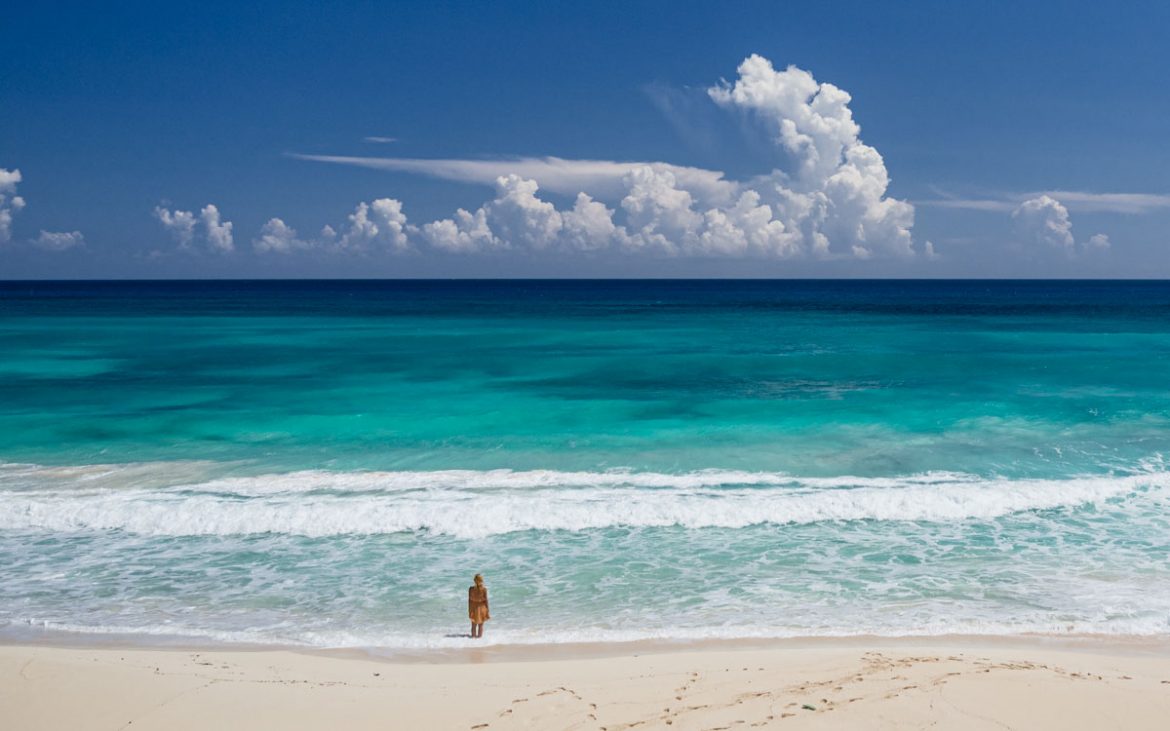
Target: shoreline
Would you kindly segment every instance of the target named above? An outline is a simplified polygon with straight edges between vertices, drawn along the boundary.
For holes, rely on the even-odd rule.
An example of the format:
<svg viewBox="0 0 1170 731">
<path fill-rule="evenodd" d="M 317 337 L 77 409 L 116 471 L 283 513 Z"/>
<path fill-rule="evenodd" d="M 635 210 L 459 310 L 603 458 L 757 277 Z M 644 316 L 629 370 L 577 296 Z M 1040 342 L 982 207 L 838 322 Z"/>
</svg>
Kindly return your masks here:
<svg viewBox="0 0 1170 731">
<path fill-rule="evenodd" d="M 144 648 L 58 646 L 0 643 L 0 709 L 11 728 L 66 729 L 369 729 L 400 728 L 455 729 L 572 728 L 612 731 L 634 728 L 706 729 L 765 728 L 1022 728 L 1037 729 L 1162 728 L 1170 712 L 1170 652 L 1164 643 L 1105 643 L 1078 638 L 1074 644 L 1049 638 L 940 638 L 782 641 L 754 647 L 713 644 L 624 648 L 619 652 L 591 656 L 589 647 L 517 655 L 475 647 L 426 659 L 378 656 L 356 650 Z"/>
<path fill-rule="evenodd" d="M 0 635 L 0 648 L 13 647 L 127 651 L 256 653 L 283 652 L 311 656 L 364 659 L 397 664 L 439 664 L 467 662 L 472 655 L 476 661 L 517 662 L 633 657 L 716 651 L 771 651 L 930 646 L 985 647 L 1056 650 L 1170 658 L 1170 635 L 1045 634 L 1041 633 L 1000 634 L 874 635 L 870 634 L 779 637 L 644 639 L 615 641 L 470 643 L 458 646 L 409 647 L 389 646 L 317 646 L 289 643 L 237 642 L 219 641 L 190 636 L 117 633 L 91 633 L 60 630 L 38 630 L 16 635 Z"/>
</svg>

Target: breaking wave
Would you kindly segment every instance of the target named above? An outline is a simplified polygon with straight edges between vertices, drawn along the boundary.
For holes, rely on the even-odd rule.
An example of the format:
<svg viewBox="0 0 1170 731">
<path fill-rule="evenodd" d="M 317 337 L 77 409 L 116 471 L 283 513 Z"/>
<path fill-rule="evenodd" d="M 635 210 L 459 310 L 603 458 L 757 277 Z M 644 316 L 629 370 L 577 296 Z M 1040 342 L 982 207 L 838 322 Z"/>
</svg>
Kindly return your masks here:
<svg viewBox="0 0 1170 731">
<path fill-rule="evenodd" d="M 1083 476 L 1064 479 L 1000 479 L 957 473 L 931 473 L 889 478 L 806 478 L 777 473 L 707 470 L 680 474 L 616 471 L 595 472 L 527 471 L 340 472 L 312 471 L 219 478 L 177 485 L 117 487 L 116 468 L 62 476 L 59 468 L 7 465 L 0 472 L 0 530 L 117 531 L 156 536 L 236 535 L 272 533 L 315 537 L 423 532 L 470 539 L 521 531 L 579 531 L 612 527 L 740 528 L 768 524 L 780 526 L 835 521 L 949 522 L 993 518 L 1019 512 L 1075 508 L 1139 498 L 1164 501 L 1170 472 Z M 104 475 L 96 487 L 91 474 Z"/>
</svg>

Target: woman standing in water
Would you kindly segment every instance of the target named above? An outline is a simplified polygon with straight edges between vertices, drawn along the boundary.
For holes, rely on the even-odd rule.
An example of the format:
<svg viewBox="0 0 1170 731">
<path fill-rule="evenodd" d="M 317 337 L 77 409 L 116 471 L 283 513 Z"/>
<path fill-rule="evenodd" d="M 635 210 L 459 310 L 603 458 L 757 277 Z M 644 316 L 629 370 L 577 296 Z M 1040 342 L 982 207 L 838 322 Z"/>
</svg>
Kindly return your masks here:
<svg viewBox="0 0 1170 731">
<path fill-rule="evenodd" d="M 471 637 L 480 639 L 483 635 L 483 623 L 490 619 L 490 615 L 487 590 L 482 575 L 476 574 L 474 578 L 474 585 L 468 588 L 468 611 L 471 624 Z"/>
</svg>

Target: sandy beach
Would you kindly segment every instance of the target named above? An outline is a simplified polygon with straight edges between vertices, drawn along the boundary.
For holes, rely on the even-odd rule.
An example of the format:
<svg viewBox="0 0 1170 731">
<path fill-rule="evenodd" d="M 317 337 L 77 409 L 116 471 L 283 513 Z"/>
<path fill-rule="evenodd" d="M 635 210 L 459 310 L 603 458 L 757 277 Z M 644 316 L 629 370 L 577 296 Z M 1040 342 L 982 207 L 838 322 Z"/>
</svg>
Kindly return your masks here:
<svg viewBox="0 0 1170 731">
<path fill-rule="evenodd" d="M 0 715 L 5 729 L 590 729 L 609 731 L 634 728 L 715 729 L 758 728 L 1163 729 L 1170 714 L 1170 654 L 1147 647 L 1021 641 L 943 640 L 730 649 L 718 645 L 613 655 L 490 648 L 403 659 L 266 650 L 249 651 L 95 648 L 16 645 L 0 647 Z"/>
</svg>

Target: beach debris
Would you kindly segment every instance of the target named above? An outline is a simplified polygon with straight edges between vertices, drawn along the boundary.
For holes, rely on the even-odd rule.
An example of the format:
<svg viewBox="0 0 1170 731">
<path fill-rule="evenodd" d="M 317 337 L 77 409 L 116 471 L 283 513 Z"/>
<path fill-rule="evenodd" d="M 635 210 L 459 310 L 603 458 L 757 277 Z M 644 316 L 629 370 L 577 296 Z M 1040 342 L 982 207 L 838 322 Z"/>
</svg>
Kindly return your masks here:
<svg viewBox="0 0 1170 731">
<path fill-rule="evenodd" d="M 810 704 L 802 704 L 801 708 L 805 710 L 813 711 L 817 711 L 816 707 Z"/>
</svg>

